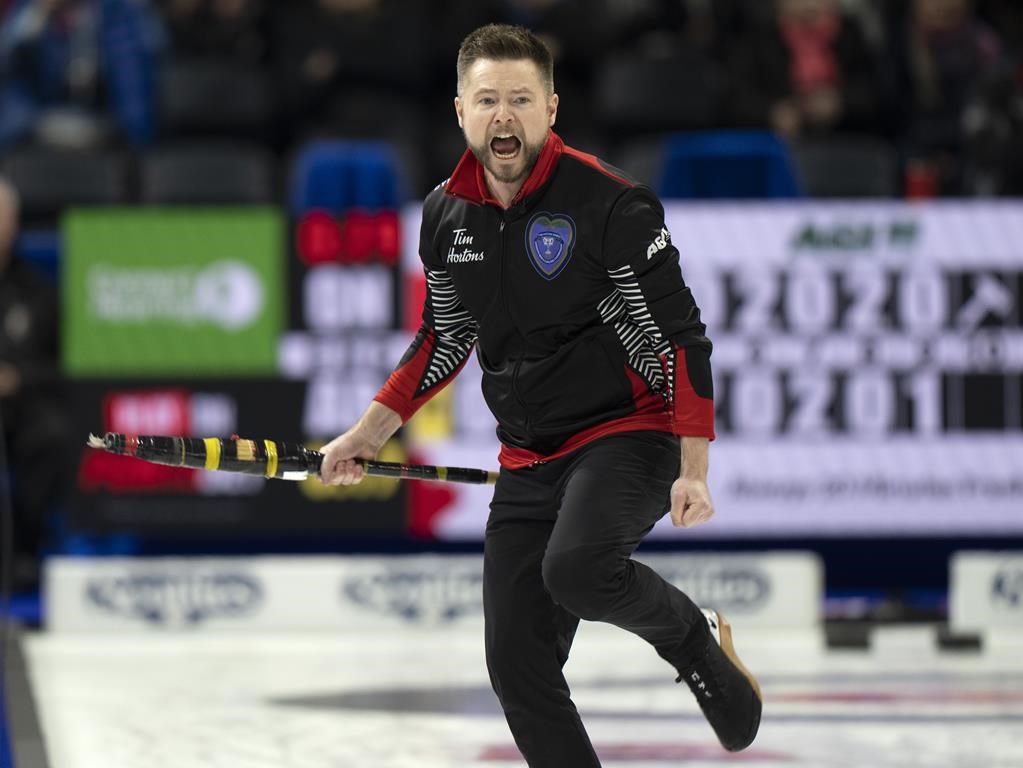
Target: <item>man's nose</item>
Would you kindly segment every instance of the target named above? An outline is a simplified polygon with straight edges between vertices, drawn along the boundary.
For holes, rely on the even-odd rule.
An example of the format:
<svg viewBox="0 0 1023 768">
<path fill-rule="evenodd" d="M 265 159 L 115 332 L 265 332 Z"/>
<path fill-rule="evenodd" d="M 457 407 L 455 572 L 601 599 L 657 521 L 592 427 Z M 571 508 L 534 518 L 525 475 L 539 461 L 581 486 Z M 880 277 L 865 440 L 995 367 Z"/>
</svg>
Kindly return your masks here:
<svg viewBox="0 0 1023 768">
<path fill-rule="evenodd" d="M 503 102 L 498 103 L 494 118 L 495 122 L 509 122 L 512 118 L 512 113 L 507 103 Z"/>
</svg>

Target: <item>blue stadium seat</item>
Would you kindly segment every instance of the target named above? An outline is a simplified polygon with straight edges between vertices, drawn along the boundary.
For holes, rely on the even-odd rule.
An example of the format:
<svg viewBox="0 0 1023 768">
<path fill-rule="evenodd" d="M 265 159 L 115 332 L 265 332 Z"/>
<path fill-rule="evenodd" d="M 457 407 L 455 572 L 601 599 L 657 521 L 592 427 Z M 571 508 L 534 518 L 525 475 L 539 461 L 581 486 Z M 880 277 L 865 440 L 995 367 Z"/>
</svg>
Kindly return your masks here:
<svg viewBox="0 0 1023 768">
<path fill-rule="evenodd" d="M 15 252 L 35 266 L 48 277 L 57 282 L 59 278 L 60 232 L 53 230 L 25 230 L 20 233 L 15 242 Z"/>
<path fill-rule="evenodd" d="M 390 144 L 382 142 L 336 141 L 316 141 L 301 148 L 292 163 L 289 201 L 291 214 L 296 217 L 314 207 L 336 213 L 355 207 L 370 209 L 394 209 L 399 207 L 401 200 L 397 154 Z"/>
<path fill-rule="evenodd" d="M 666 142 L 663 166 L 657 191 L 662 198 L 700 199 L 791 198 L 802 197 L 798 179 L 786 144 L 772 133 L 761 131 L 716 131 L 687 134 L 674 134 Z"/>
</svg>

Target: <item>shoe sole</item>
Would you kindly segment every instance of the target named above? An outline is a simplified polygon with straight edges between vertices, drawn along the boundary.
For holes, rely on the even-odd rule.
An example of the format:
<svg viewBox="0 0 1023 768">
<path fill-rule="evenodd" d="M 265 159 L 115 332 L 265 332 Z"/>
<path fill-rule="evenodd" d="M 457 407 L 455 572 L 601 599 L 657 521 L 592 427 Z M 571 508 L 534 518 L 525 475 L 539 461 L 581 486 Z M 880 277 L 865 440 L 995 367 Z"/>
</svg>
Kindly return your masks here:
<svg viewBox="0 0 1023 768">
<path fill-rule="evenodd" d="M 762 705 L 763 698 L 760 686 L 757 680 L 741 661 L 736 653 L 733 640 L 731 627 L 729 623 L 720 612 L 715 611 L 718 622 L 720 641 L 720 646 L 728 658 L 740 671 L 750 684 L 754 692 L 758 699 Z"/>
</svg>

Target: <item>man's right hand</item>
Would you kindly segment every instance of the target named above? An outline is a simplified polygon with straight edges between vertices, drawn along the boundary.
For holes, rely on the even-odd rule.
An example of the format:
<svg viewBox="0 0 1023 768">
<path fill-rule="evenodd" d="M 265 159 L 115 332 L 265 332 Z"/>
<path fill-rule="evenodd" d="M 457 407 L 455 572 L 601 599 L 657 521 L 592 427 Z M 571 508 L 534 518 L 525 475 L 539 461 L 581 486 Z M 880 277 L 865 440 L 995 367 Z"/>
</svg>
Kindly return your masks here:
<svg viewBox="0 0 1023 768">
<path fill-rule="evenodd" d="M 321 467 L 320 478 L 325 485 L 350 485 L 359 483 L 364 477 L 363 467 L 353 460 L 357 458 L 374 459 L 379 451 L 379 446 L 374 445 L 362 435 L 356 427 L 333 439 L 320 450 L 324 455 Z"/>
<path fill-rule="evenodd" d="M 321 467 L 320 476 L 323 483 L 329 485 L 349 485 L 361 482 L 364 473 L 362 467 L 353 460 L 357 458 L 370 459 L 375 458 L 380 449 L 401 426 L 402 420 L 398 413 L 374 400 L 353 427 L 324 446 L 321 451 L 324 455 Z"/>
</svg>

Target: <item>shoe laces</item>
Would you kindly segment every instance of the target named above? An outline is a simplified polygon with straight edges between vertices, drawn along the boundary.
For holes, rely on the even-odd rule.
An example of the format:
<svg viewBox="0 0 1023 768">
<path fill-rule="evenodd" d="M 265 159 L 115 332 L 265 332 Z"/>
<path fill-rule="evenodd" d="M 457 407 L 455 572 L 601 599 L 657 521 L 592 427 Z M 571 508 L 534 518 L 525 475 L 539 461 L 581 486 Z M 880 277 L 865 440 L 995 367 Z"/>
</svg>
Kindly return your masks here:
<svg viewBox="0 0 1023 768">
<path fill-rule="evenodd" d="M 675 682 L 679 683 L 684 680 L 701 704 L 721 697 L 725 687 L 722 682 L 719 672 L 721 666 L 709 657 L 713 650 L 709 648 L 707 654 L 701 659 L 688 667 L 680 673 Z"/>
<path fill-rule="evenodd" d="M 717 613 L 707 609 L 700 609 L 707 622 L 710 635 L 706 652 L 701 658 L 681 671 L 675 682 L 678 683 L 684 680 L 701 703 L 714 699 L 714 691 L 723 692 L 724 688 L 720 674 L 720 664 L 712 656 L 715 647 L 723 655 L 720 645 L 720 632 Z"/>
</svg>

